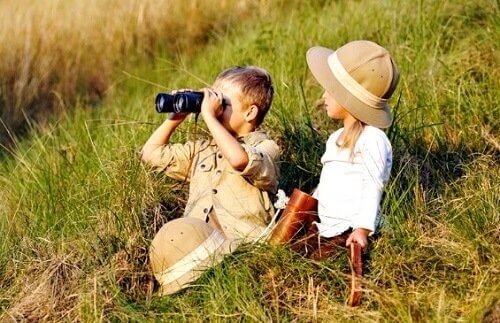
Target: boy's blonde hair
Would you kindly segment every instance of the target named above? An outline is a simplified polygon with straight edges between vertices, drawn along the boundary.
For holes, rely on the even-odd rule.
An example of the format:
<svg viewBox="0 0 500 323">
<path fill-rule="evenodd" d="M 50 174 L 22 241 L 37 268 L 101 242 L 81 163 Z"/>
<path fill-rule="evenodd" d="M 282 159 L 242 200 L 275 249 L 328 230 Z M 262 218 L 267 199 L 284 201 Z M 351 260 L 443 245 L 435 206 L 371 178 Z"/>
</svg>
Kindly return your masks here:
<svg viewBox="0 0 500 323">
<path fill-rule="evenodd" d="M 257 106 L 259 111 L 256 120 L 256 126 L 259 126 L 263 122 L 264 118 L 271 106 L 274 93 L 274 90 L 270 74 L 264 69 L 254 66 L 235 66 L 227 69 L 221 72 L 216 78 L 215 83 L 224 82 L 230 82 L 239 87 L 242 95 L 241 99 L 244 104 Z"/>
</svg>

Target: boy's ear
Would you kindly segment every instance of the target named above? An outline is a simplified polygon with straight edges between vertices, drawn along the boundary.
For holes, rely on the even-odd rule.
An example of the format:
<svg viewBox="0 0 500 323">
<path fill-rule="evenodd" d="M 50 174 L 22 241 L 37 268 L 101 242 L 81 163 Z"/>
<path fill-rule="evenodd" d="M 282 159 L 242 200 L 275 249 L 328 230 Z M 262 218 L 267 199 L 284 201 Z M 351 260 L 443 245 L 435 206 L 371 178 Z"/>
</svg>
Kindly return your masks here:
<svg viewBox="0 0 500 323">
<path fill-rule="evenodd" d="M 258 115 L 259 111 L 259 108 L 255 105 L 251 105 L 247 110 L 245 116 L 245 120 L 248 122 L 250 122 L 256 119 Z"/>
</svg>

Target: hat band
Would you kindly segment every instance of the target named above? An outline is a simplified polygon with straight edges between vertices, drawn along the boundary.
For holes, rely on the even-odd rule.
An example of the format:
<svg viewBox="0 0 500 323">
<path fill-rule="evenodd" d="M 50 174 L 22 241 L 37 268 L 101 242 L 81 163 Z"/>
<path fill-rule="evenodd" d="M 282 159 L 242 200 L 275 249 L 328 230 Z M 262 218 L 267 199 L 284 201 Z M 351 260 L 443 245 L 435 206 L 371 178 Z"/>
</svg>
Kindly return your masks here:
<svg viewBox="0 0 500 323">
<path fill-rule="evenodd" d="M 192 270 L 210 256 L 224 243 L 225 239 L 217 230 L 214 230 L 210 236 L 205 241 L 192 251 L 179 260 L 179 261 L 159 274 L 156 278 L 161 285 L 168 284 L 178 279 L 188 272 Z"/>
<path fill-rule="evenodd" d="M 387 99 L 380 98 L 367 90 L 354 79 L 346 70 L 340 61 L 338 57 L 336 51 L 328 57 L 328 64 L 332 72 L 339 82 L 353 95 L 361 101 L 370 107 L 376 109 L 384 109 L 387 103 Z"/>
</svg>

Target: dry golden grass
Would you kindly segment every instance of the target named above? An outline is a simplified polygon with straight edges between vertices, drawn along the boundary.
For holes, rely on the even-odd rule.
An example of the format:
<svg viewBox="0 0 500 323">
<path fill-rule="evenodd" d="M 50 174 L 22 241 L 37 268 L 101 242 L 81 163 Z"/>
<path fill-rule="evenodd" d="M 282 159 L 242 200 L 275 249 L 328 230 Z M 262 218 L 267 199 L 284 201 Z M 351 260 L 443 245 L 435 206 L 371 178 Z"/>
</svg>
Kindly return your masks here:
<svg viewBox="0 0 500 323">
<path fill-rule="evenodd" d="M 260 1 L 250 0 L 204 0 L 173 1 L 169 0 L 91 0 L 87 1 L 65 0 L 52 0 L 38 1 L 20 0 L 0 2 L 0 90 L 0 118 L 3 124 L 0 128 L 0 138 L 7 136 L 7 127 L 12 134 L 18 132 L 25 124 L 26 119 L 42 120 L 52 112 L 63 112 L 80 95 L 94 103 L 98 102 L 108 91 L 112 83 L 111 74 L 134 58 L 152 57 L 154 51 L 160 48 L 170 49 L 173 54 L 182 47 L 183 54 L 207 41 L 210 32 L 224 32 L 225 27 L 260 12 L 253 10 Z"/>
</svg>

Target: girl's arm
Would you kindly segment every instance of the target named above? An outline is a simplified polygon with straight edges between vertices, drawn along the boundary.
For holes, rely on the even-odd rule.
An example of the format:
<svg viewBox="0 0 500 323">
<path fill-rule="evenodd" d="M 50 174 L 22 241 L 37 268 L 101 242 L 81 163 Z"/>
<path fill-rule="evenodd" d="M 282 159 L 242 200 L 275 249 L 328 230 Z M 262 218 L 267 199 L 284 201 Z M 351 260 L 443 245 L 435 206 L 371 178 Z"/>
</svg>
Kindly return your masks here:
<svg viewBox="0 0 500 323">
<path fill-rule="evenodd" d="M 366 248 L 368 236 L 375 231 L 376 219 L 379 211 L 381 199 L 384 187 L 388 180 L 392 163 L 392 148 L 386 136 L 382 131 L 377 129 L 377 131 L 369 132 L 361 145 L 361 156 L 364 170 L 361 197 L 362 206 L 359 213 L 353 220 L 353 232 L 349 237 L 346 243 L 349 246 L 352 241 L 358 242 L 364 248 Z"/>
</svg>

